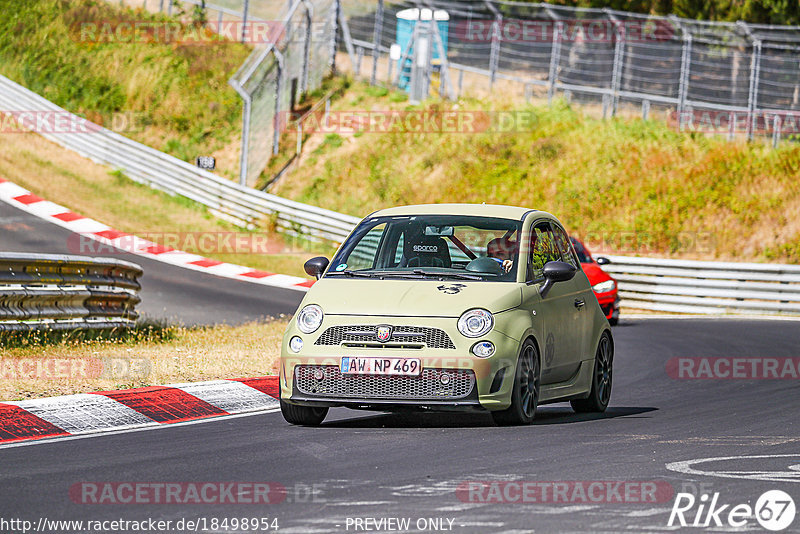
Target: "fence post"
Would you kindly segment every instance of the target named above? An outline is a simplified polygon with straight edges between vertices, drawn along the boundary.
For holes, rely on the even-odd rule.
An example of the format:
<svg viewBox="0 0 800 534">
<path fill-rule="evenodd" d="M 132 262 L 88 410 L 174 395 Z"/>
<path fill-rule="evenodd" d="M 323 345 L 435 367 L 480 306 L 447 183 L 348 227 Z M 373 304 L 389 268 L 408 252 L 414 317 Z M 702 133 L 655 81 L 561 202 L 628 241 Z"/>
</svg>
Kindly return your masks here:
<svg viewBox="0 0 800 534">
<path fill-rule="evenodd" d="M 363 48 L 359 46 L 355 49 L 357 50 L 355 70 L 355 76 L 357 80 L 360 75 L 361 65 L 363 57 L 363 52 L 364 52 Z"/>
<path fill-rule="evenodd" d="M 242 31 L 241 40 L 244 43 L 246 39 L 246 31 L 248 18 L 249 6 L 249 0 L 244 0 L 243 7 Z"/>
<path fill-rule="evenodd" d="M 551 104 L 554 95 L 558 65 L 560 61 L 561 40 L 560 36 L 563 31 L 563 21 L 557 21 L 555 27 L 551 49 L 551 54 L 548 77 L 548 104 Z"/>
<path fill-rule="evenodd" d="M 781 131 L 781 120 L 780 116 L 776 114 L 773 121 L 773 131 L 772 144 L 773 148 L 777 148 L 780 140 Z"/>
<path fill-rule="evenodd" d="M 493 32 L 491 49 L 490 54 L 490 63 L 489 67 L 490 73 L 490 90 L 491 90 L 495 82 L 499 59 L 500 34 L 502 22 L 502 17 L 499 13 L 495 15 L 495 20 L 493 23 Z"/>
<path fill-rule="evenodd" d="M 164 0 L 160 0 L 159 7 L 159 12 L 163 12 L 164 4 Z"/>
<path fill-rule="evenodd" d="M 642 119 L 646 121 L 648 119 L 650 108 L 650 101 L 646 99 L 642 101 Z"/>
<path fill-rule="evenodd" d="M 617 39 L 615 46 L 614 57 L 612 71 L 612 80 L 611 87 L 612 91 L 611 98 L 611 117 L 615 116 L 617 111 L 619 96 L 618 94 L 621 76 L 622 61 L 622 57 L 624 53 L 623 42 L 624 36 L 624 32 L 617 30 Z"/>
<path fill-rule="evenodd" d="M 678 109 L 679 128 L 681 131 L 683 127 L 684 109 L 687 101 L 689 73 L 691 64 L 692 40 L 692 34 L 687 32 L 684 36 L 682 48 L 682 54 L 680 75 L 679 82 Z"/>
<path fill-rule="evenodd" d="M 301 76 L 301 94 L 305 94 L 308 90 L 308 85 L 309 69 L 311 46 L 313 16 L 312 7 L 308 4 L 304 3 L 305 13 L 306 30 L 305 35 L 303 64 Z"/>
<path fill-rule="evenodd" d="M 761 45 L 761 40 L 757 39 L 753 41 L 753 54 L 751 58 L 750 80 L 748 96 L 747 138 L 749 142 L 753 139 L 756 119 L 755 112 L 757 108 L 758 89 L 759 83 L 760 67 Z"/>
<path fill-rule="evenodd" d="M 273 155 L 277 155 L 279 151 L 279 144 L 281 131 L 280 112 L 280 106 L 283 88 L 284 66 L 283 56 L 276 50 L 274 50 L 277 61 L 277 74 L 276 81 L 275 102 L 273 122 Z"/>
<path fill-rule="evenodd" d="M 297 125 L 297 134 L 296 151 L 296 155 L 300 156 L 302 149 L 302 143 L 303 129 L 302 122 L 298 120 Z"/>
<path fill-rule="evenodd" d="M 251 119 L 252 97 L 242 89 L 239 94 L 244 98 L 243 112 L 242 147 L 240 157 L 240 176 L 239 183 L 243 186 L 247 186 L 248 165 L 249 151 L 249 135 Z"/>
<path fill-rule="evenodd" d="M 336 74 L 336 56 L 338 48 L 339 16 L 340 18 L 341 4 L 341 0 L 335 0 L 334 4 L 333 15 L 332 34 L 329 51 L 330 55 L 329 63 L 332 74 Z"/>
<path fill-rule="evenodd" d="M 378 4 L 375 17 L 373 38 L 374 46 L 372 53 L 373 62 L 372 65 L 372 71 L 370 81 L 370 85 L 375 85 L 377 81 L 377 65 L 380 53 L 380 48 L 382 37 L 384 9 L 384 0 L 378 0 Z"/>
</svg>

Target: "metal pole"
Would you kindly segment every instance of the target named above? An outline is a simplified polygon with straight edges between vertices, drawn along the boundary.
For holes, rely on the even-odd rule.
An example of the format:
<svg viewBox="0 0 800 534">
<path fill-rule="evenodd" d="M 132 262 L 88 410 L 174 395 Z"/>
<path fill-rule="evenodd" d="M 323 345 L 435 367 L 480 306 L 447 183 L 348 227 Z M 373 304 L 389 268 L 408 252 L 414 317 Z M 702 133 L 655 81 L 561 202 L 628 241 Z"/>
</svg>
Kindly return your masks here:
<svg viewBox="0 0 800 534">
<path fill-rule="evenodd" d="M 164 0 L 160 0 L 159 7 L 159 12 L 163 12 L 164 6 Z"/>
<path fill-rule="evenodd" d="M 304 51 L 303 64 L 301 78 L 301 94 L 305 94 L 308 90 L 309 64 L 311 47 L 313 14 L 311 10 L 312 6 L 304 2 L 306 9 L 305 15 L 306 29 L 304 47 Z"/>
<path fill-rule="evenodd" d="M 679 83 L 678 108 L 679 129 L 682 130 L 684 109 L 686 105 L 688 90 L 689 73 L 691 64 L 692 40 L 692 36 L 689 32 L 685 33 L 682 48 L 682 52 L 681 67 Z"/>
<path fill-rule="evenodd" d="M 489 67 L 490 73 L 490 90 L 491 90 L 495 82 L 499 59 L 500 34 L 502 22 L 502 15 L 497 14 L 493 23 L 493 34 L 490 55 L 490 63 Z"/>
<path fill-rule="evenodd" d="M 250 115 L 252 103 L 252 98 L 240 85 L 231 83 L 236 91 L 240 94 L 244 102 L 243 109 L 243 117 L 242 136 L 240 160 L 240 185 L 247 186 L 249 146 Z"/>
<path fill-rule="evenodd" d="M 281 129 L 280 118 L 280 105 L 282 94 L 283 77 L 284 73 L 283 68 L 283 61 L 279 60 L 277 68 L 277 72 L 275 98 L 275 102 L 273 122 L 273 155 L 277 155 L 279 151 L 279 145 Z"/>
<path fill-rule="evenodd" d="M 735 112 L 730 112 L 729 117 L 728 141 L 732 141 L 735 137 L 735 129 L 736 117 Z"/>
<path fill-rule="evenodd" d="M 296 151 L 296 155 L 300 156 L 302 149 L 302 141 L 303 129 L 302 122 L 298 121 L 297 126 L 298 130 L 297 134 Z"/>
<path fill-rule="evenodd" d="M 622 58 L 624 51 L 623 47 L 622 32 L 618 31 L 617 34 L 617 41 L 615 45 L 614 57 L 612 71 L 612 87 L 611 117 L 615 116 L 617 110 L 619 98 L 619 88 L 621 76 Z"/>
<path fill-rule="evenodd" d="M 356 50 L 357 50 L 355 70 L 355 76 L 357 79 L 360 75 L 361 65 L 363 57 L 363 52 L 364 52 L 363 48 L 359 46 Z"/>
<path fill-rule="evenodd" d="M 552 104 L 552 100 L 555 92 L 556 81 L 558 65 L 560 61 L 561 41 L 560 37 L 563 30 L 563 21 L 556 21 L 555 30 L 553 34 L 550 63 L 548 77 L 548 104 Z"/>
<path fill-rule="evenodd" d="M 460 98 L 462 94 L 464 71 L 463 69 L 462 69 L 459 70 L 458 89 L 458 98 Z"/>
<path fill-rule="evenodd" d="M 330 59 L 329 61 L 332 74 L 336 74 L 336 56 L 338 48 L 339 19 L 341 15 L 341 0 L 335 0 L 333 12 L 333 24 L 332 37 L 330 43 Z"/>
<path fill-rule="evenodd" d="M 748 141 L 753 140 L 756 119 L 755 112 L 757 108 L 757 104 L 760 68 L 761 44 L 761 40 L 753 40 L 753 54 L 751 60 L 750 85 L 749 84 L 748 103 L 747 136 Z"/>
<path fill-rule="evenodd" d="M 643 100 L 642 103 L 642 119 L 646 121 L 648 118 L 651 104 L 649 100 Z"/>
<path fill-rule="evenodd" d="M 244 0 L 243 9 L 242 29 L 241 42 L 245 43 L 246 37 L 246 31 L 248 18 L 249 6 L 249 0 Z"/>
<path fill-rule="evenodd" d="M 772 144 L 773 148 L 777 148 L 780 140 L 781 131 L 781 119 L 779 115 L 775 115 L 773 123 L 773 131 Z"/>
<path fill-rule="evenodd" d="M 374 47 L 372 51 L 372 71 L 370 81 L 370 85 L 375 85 L 377 81 L 377 65 L 380 53 L 380 48 L 382 39 L 384 8 L 384 0 L 378 0 L 378 4 L 374 24 L 374 32 L 373 37 Z"/>
</svg>

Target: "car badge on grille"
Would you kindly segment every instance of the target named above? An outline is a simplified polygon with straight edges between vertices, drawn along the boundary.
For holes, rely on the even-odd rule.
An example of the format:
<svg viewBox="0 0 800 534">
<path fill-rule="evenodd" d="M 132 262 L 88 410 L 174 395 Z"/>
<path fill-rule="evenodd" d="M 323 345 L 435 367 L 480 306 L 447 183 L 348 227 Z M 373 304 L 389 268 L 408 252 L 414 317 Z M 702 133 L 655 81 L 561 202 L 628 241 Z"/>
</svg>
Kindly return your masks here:
<svg viewBox="0 0 800 534">
<path fill-rule="evenodd" d="M 376 336 L 379 342 L 386 342 L 391 338 L 392 334 L 392 326 L 385 325 L 377 326 Z"/>
</svg>

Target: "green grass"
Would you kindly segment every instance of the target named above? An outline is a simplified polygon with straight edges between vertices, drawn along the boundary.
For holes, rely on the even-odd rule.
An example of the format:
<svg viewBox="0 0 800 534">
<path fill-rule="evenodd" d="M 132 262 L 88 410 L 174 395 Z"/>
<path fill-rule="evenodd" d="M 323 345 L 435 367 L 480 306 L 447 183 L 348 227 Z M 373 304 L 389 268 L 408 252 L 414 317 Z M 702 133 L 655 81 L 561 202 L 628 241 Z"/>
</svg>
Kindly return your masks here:
<svg viewBox="0 0 800 534">
<path fill-rule="evenodd" d="M 181 44 L 109 42 L 100 43 L 82 42 L 79 29 L 85 22 L 167 21 L 166 15 L 123 9 L 114 3 L 97 0 L 0 0 L 0 73 L 69 110 L 106 125 L 110 124 L 113 117 L 125 112 L 135 120 L 136 130 L 121 133 L 187 161 L 193 161 L 196 156 L 231 151 L 238 141 L 241 130 L 241 99 L 226 82 L 250 52 L 244 45 L 218 41 L 201 44 Z M 235 155 L 221 155 L 222 173 L 234 178 L 237 172 Z"/>
<path fill-rule="evenodd" d="M 589 238 L 590 244 L 609 252 L 668 254 L 685 257 L 800 262 L 800 145 L 785 142 L 775 151 L 763 142 L 727 142 L 724 138 L 677 132 L 664 121 L 621 118 L 598 120 L 560 100 L 552 107 L 463 99 L 457 103 L 429 102 L 417 107 L 395 102 L 394 92 L 380 97 L 380 92 L 355 84 L 339 103 L 358 102 L 357 109 L 526 111 L 536 116 L 532 127 L 513 132 L 449 133 L 392 133 L 334 134 L 344 139 L 343 143 L 324 137 L 314 161 L 289 174 L 274 192 L 304 202 L 359 216 L 383 207 L 430 202 L 482 202 L 532 207 L 555 213 L 576 235 Z"/>
</svg>

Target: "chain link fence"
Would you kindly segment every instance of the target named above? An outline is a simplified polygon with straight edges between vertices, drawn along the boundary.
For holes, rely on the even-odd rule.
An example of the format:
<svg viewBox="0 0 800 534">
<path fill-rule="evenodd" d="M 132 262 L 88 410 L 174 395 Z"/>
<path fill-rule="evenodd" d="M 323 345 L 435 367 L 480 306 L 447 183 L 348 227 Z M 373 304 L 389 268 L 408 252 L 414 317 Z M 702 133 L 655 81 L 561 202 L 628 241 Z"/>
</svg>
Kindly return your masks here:
<svg viewBox="0 0 800 534">
<path fill-rule="evenodd" d="M 334 64 L 340 0 L 215 0 L 211 2 L 203 0 L 119 0 L 130 5 L 166 13 L 173 16 L 180 13 L 194 17 L 200 16 L 210 28 L 225 36 L 253 46 L 253 51 L 229 82 L 242 98 L 244 103 L 240 169 L 240 184 L 254 186 L 272 155 L 277 153 L 280 136 L 286 127 L 295 103 L 302 95 L 313 91 L 320 87 L 326 75 L 331 72 Z"/>
<path fill-rule="evenodd" d="M 356 51 L 355 71 L 359 76 L 369 76 L 373 82 L 397 83 L 401 62 L 390 58 L 390 50 L 404 39 L 398 23 L 399 12 L 416 9 L 421 21 L 437 12 L 436 20 L 446 20 L 446 58 L 438 65 L 432 65 L 430 76 L 436 76 L 435 69 L 446 70 L 456 95 L 477 89 L 491 92 L 516 90 L 528 97 L 536 95 L 552 99 L 556 94 L 581 103 L 602 103 L 604 115 L 617 113 L 620 104 L 640 106 L 645 119 L 653 105 L 663 108 L 677 127 L 751 137 L 758 133 L 772 135 L 775 144 L 780 137 L 800 133 L 800 27 L 776 26 L 739 23 L 717 23 L 637 14 L 606 9 L 572 8 L 547 4 L 507 1 L 410 1 L 376 0 L 373 12 L 348 17 L 348 25 Z"/>
<path fill-rule="evenodd" d="M 320 87 L 325 76 L 330 73 L 334 63 L 334 58 L 338 8 L 338 0 L 295 0 L 285 11 L 267 43 L 255 43 L 254 51 L 229 82 L 244 99 L 244 112 L 240 180 L 241 185 L 254 185 L 272 155 L 277 153 L 280 136 L 286 127 L 290 113 L 299 97 Z"/>
</svg>

